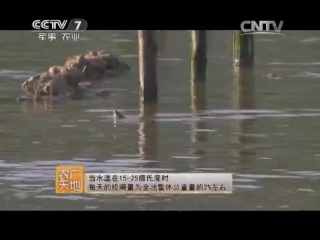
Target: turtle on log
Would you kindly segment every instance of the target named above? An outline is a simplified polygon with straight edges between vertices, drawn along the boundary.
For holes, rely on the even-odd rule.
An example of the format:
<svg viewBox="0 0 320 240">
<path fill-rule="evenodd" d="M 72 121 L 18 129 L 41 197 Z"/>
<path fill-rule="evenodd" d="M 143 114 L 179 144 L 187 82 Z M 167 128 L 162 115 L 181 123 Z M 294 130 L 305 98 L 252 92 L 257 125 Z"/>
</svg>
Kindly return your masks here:
<svg viewBox="0 0 320 240">
<path fill-rule="evenodd" d="M 100 80 L 108 76 L 117 76 L 130 69 L 129 65 L 124 62 L 115 56 L 107 53 L 107 52 L 103 50 L 101 51 L 90 51 L 83 55 L 79 55 L 68 57 L 64 65 L 67 69 L 71 68 L 75 68 L 83 72 L 85 76 L 86 81 L 91 81 Z"/>
<path fill-rule="evenodd" d="M 30 78 L 22 83 L 21 87 L 23 91 L 27 96 L 26 99 L 28 99 L 28 96 L 33 96 L 35 99 L 44 96 L 66 96 L 72 99 L 82 99 L 84 88 L 79 87 L 79 83 L 88 82 L 93 82 L 97 80 L 101 80 L 109 76 L 117 76 L 130 69 L 129 65 L 124 62 L 115 56 L 107 53 L 104 49 L 99 51 L 89 51 L 84 54 L 68 57 L 64 65 L 63 66 L 57 65 L 52 66 L 46 71 Z M 110 94 L 105 91 L 100 91 L 96 95 L 105 97 Z"/>
</svg>

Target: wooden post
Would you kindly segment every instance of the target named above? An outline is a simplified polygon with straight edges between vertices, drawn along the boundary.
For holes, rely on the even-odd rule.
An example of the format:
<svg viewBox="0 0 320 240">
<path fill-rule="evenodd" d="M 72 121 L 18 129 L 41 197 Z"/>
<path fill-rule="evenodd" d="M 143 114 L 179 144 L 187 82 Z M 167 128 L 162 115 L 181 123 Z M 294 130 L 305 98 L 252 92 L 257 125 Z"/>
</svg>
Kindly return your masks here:
<svg viewBox="0 0 320 240">
<path fill-rule="evenodd" d="M 234 65 L 242 67 L 251 66 L 254 64 L 254 40 L 253 35 L 242 35 L 242 31 L 233 31 L 233 55 Z"/>
<path fill-rule="evenodd" d="M 199 118 L 197 117 L 203 116 L 202 111 L 206 110 L 207 103 L 206 90 L 205 83 L 203 82 L 195 82 L 191 81 L 191 107 L 192 113 L 194 118 Z M 191 140 L 194 145 L 194 151 L 192 151 L 196 154 L 201 154 L 204 152 L 199 145 L 203 142 L 207 142 L 208 140 L 208 132 L 202 130 L 207 128 L 207 127 L 205 122 L 201 120 L 196 120 L 192 123 L 191 128 Z"/>
<path fill-rule="evenodd" d="M 140 95 L 142 100 L 144 104 L 153 103 L 157 103 L 158 99 L 157 78 L 157 58 L 158 50 L 156 38 L 156 30 L 138 30 L 139 46 L 139 60 L 140 82 Z"/>
<path fill-rule="evenodd" d="M 139 131 L 139 152 L 142 157 L 147 160 L 153 160 L 156 158 L 158 151 L 158 130 L 157 123 L 155 119 L 155 116 L 157 112 L 157 107 L 155 104 L 151 104 L 147 105 L 141 102 L 140 107 L 140 113 L 141 121 L 140 123 L 138 133 Z"/>
<path fill-rule="evenodd" d="M 168 32 L 164 30 L 160 30 L 159 32 L 158 30 L 158 56 L 164 57 L 166 55 L 167 49 L 167 36 Z"/>
<path fill-rule="evenodd" d="M 234 85 L 234 99 L 233 103 L 235 108 L 241 110 L 250 110 L 255 108 L 255 99 L 254 80 L 254 76 L 252 68 L 235 68 Z M 235 137 L 234 141 L 236 145 L 235 151 L 234 155 L 240 162 L 249 160 L 249 157 L 254 157 L 256 153 L 252 147 L 255 143 L 256 137 L 256 119 L 239 119 L 234 122 L 234 129 Z"/>
<path fill-rule="evenodd" d="M 207 31 L 203 30 L 195 30 L 191 32 L 191 75 L 192 81 L 205 81 L 206 76 L 207 56 Z"/>
</svg>

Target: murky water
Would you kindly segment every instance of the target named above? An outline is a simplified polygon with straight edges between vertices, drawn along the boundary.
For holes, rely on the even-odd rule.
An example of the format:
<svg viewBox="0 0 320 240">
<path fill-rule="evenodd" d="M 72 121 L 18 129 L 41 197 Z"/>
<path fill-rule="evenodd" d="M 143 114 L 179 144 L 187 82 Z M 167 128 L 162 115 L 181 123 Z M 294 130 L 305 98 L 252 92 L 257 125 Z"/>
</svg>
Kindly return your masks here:
<svg viewBox="0 0 320 240">
<path fill-rule="evenodd" d="M 133 209 L 162 210 L 271 209 L 319 209 L 320 191 L 320 113 L 319 100 L 320 74 L 320 53 L 314 50 L 320 47 L 320 32 L 286 32 L 284 36 L 256 36 L 256 64 L 253 72 L 235 72 L 232 66 L 232 32 L 210 32 L 208 37 L 209 55 L 207 80 L 205 92 L 202 86 L 191 87 L 189 61 L 189 35 L 187 31 L 174 31 L 160 37 L 159 81 L 160 101 L 155 116 L 147 120 L 138 117 L 140 111 L 149 109 L 140 109 L 138 95 L 138 74 L 137 35 L 135 31 L 101 31 L 82 34 L 82 40 L 78 42 L 40 42 L 35 33 L 23 32 L 2 32 L 0 40 L 0 133 L 1 137 L 0 152 L 0 209 Z M 234 172 L 234 194 L 221 196 L 187 195 L 102 196 L 90 195 L 62 196 L 54 194 L 54 166 L 64 164 L 83 164 L 88 172 L 147 171 L 198 172 Z M 110 89 L 111 95 L 108 99 L 94 98 L 59 105 L 49 109 L 31 104 L 19 104 L 14 100 L 20 93 L 20 82 L 51 65 L 63 63 L 67 55 L 83 52 L 89 49 L 105 49 L 121 57 L 132 66 L 132 72 L 102 83 L 98 87 Z M 129 119 L 114 125 L 111 112 L 114 108 L 122 110 Z M 274 72 L 279 78 L 269 80 L 266 75 Z"/>
</svg>

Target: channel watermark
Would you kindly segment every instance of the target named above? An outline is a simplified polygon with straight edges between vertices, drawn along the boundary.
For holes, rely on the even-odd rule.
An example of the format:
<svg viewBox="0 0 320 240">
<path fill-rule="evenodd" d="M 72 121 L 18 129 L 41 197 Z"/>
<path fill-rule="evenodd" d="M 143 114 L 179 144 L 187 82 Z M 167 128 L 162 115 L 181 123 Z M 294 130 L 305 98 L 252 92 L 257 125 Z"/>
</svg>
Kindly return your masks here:
<svg viewBox="0 0 320 240">
<path fill-rule="evenodd" d="M 81 32 L 86 30 L 88 26 L 87 20 L 83 19 L 72 19 L 70 20 L 34 20 L 32 23 L 33 32 L 41 32 L 46 31 L 55 32 L 68 31 Z"/>
<path fill-rule="evenodd" d="M 284 22 L 285 21 L 279 21 L 279 23 L 276 23 L 276 21 L 252 21 L 246 20 L 248 21 L 244 21 L 240 24 L 240 28 L 242 32 L 241 35 L 245 35 L 262 34 L 281 35 L 285 35 L 281 33 L 281 32 Z"/>
<path fill-rule="evenodd" d="M 84 32 L 88 28 L 88 24 L 86 20 L 84 19 L 59 20 L 55 20 L 52 19 L 48 20 L 35 20 L 32 22 L 32 26 L 33 30 L 30 31 L 38 33 L 38 39 L 42 41 L 49 40 L 47 41 L 52 41 L 57 39 L 61 37 L 62 41 L 78 41 L 80 38 L 80 32 Z"/>
</svg>

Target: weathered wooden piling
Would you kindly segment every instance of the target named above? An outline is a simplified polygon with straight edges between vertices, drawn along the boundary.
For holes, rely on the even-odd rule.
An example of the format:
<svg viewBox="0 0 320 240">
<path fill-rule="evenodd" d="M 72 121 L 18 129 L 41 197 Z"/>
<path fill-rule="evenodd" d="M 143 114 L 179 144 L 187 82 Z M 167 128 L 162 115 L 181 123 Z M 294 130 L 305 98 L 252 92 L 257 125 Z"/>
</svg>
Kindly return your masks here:
<svg viewBox="0 0 320 240">
<path fill-rule="evenodd" d="M 200 117 L 202 111 L 206 109 L 207 102 L 206 101 L 206 88 L 205 84 L 207 63 L 207 31 L 203 30 L 195 30 L 191 32 L 191 47 L 190 51 L 191 69 L 191 108 L 194 118 L 197 119 L 193 123 L 191 127 L 191 140 L 193 143 L 193 154 L 202 154 L 203 152 L 202 148 L 198 145 L 201 145 L 201 142 L 206 142 L 208 138 L 207 132 L 201 130 L 206 128 L 206 123 L 196 118 Z"/>
<path fill-rule="evenodd" d="M 157 68 L 158 48 L 157 43 L 156 30 L 138 30 L 139 52 L 139 61 L 140 83 L 140 95 L 142 100 L 144 104 L 157 103 L 158 99 L 157 75 Z"/>
<path fill-rule="evenodd" d="M 207 58 L 207 31 L 203 30 L 193 30 L 195 31 L 191 31 L 191 51 L 190 55 L 191 61 L 191 75 L 192 81 L 205 81 L 206 76 Z"/>
<path fill-rule="evenodd" d="M 191 125 L 191 140 L 194 145 L 193 147 L 193 151 L 195 154 L 199 154 L 203 153 L 201 146 L 197 146 L 202 144 L 202 142 L 206 142 L 208 139 L 208 133 L 202 130 L 207 128 L 206 123 L 200 119 L 197 119 L 205 114 L 201 113 L 207 108 L 207 102 L 206 87 L 204 82 L 197 82 L 191 81 L 191 108 L 193 117 L 196 119 Z"/>
<path fill-rule="evenodd" d="M 158 56 L 163 57 L 166 55 L 167 49 L 167 34 L 168 32 L 164 30 L 159 30 L 158 33 Z"/>
<path fill-rule="evenodd" d="M 234 108 L 245 111 L 246 110 L 251 110 L 255 108 L 255 101 L 254 76 L 252 68 L 235 68 L 234 83 L 234 87 L 233 100 Z M 255 150 L 252 147 L 255 143 L 256 138 L 252 135 L 256 134 L 256 119 L 252 118 L 253 119 L 237 119 L 234 123 L 234 131 L 235 133 L 233 142 L 238 146 L 235 148 L 233 154 L 239 162 L 250 160 L 250 157 L 254 157 L 256 154 Z"/>
<path fill-rule="evenodd" d="M 145 104 L 141 103 L 140 106 L 140 115 L 141 121 L 139 125 L 139 131 L 138 129 L 139 137 L 139 153 L 144 159 L 148 160 L 153 159 L 153 161 L 156 157 L 158 152 L 158 128 L 157 123 L 155 119 L 155 116 L 157 112 L 157 105 L 155 104 Z"/>
<path fill-rule="evenodd" d="M 254 39 L 253 35 L 243 35 L 241 31 L 233 31 L 233 58 L 234 64 L 235 66 L 244 67 L 252 66 L 254 63 Z"/>
</svg>

